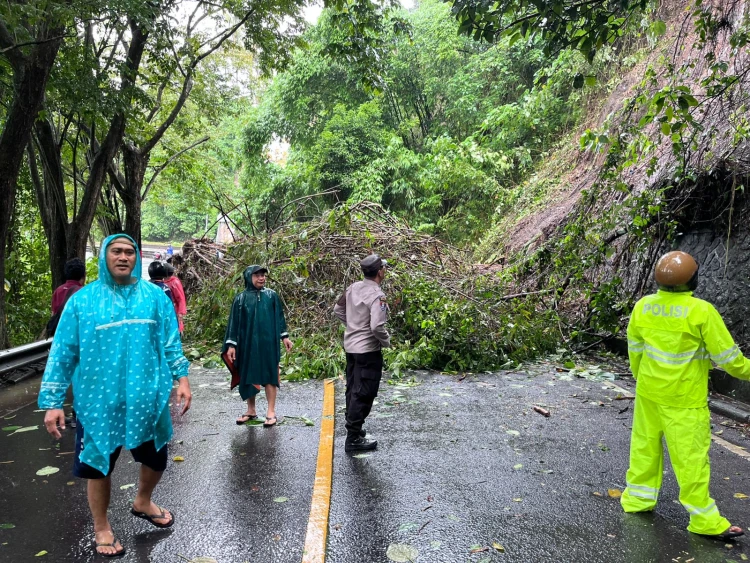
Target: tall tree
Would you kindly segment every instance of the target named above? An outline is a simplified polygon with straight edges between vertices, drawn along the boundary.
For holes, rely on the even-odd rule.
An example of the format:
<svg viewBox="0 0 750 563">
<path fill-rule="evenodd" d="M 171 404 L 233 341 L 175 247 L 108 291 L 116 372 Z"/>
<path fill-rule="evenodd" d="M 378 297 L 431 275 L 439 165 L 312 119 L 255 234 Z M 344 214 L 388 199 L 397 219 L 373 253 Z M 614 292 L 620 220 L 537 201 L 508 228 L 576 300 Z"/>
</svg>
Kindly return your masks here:
<svg viewBox="0 0 750 563">
<path fill-rule="evenodd" d="M 18 177 L 23 162 L 24 152 L 31 138 L 32 129 L 41 107 L 47 82 L 66 29 L 65 23 L 59 6 L 54 3 L 31 3 L 11 1 L 0 6 L 0 61 L 11 68 L 13 88 L 11 102 L 7 108 L 0 138 L 0 281 L 5 279 L 5 251 L 11 217 L 14 208 Z M 9 347 L 9 341 L 5 318 L 5 292 L 4 283 L 0 283 L 0 348 Z"/>
<path fill-rule="evenodd" d="M 114 109 L 109 116 L 93 112 L 88 115 L 76 114 L 71 107 L 61 120 L 50 108 L 44 118 L 37 121 L 35 129 L 35 147 L 29 147 L 29 164 L 37 195 L 43 226 L 49 242 L 53 287 L 62 283 L 63 265 L 68 258 L 85 256 L 87 243 L 102 189 L 112 162 L 123 140 L 129 115 L 126 109 L 135 95 L 134 87 L 149 36 L 149 31 L 158 13 L 148 5 L 141 5 L 142 11 L 136 15 L 128 16 L 118 34 L 118 40 L 107 55 L 113 60 L 120 45 L 125 45 L 125 54 L 120 68 L 118 86 L 111 94 L 113 100 L 106 100 Z M 66 142 L 72 145 L 72 171 L 74 191 L 72 214 L 68 207 L 62 151 Z M 86 24 L 83 38 L 77 37 L 84 45 L 84 57 L 90 56 L 95 44 L 89 38 L 94 34 Z M 75 166 L 81 157 L 87 163 L 86 176 Z M 37 153 L 43 172 L 39 174 L 37 164 Z M 96 136 L 100 127 L 103 131 L 101 141 Z M 101 71 L 96 67 L 88 71 Z"/>
</svg>

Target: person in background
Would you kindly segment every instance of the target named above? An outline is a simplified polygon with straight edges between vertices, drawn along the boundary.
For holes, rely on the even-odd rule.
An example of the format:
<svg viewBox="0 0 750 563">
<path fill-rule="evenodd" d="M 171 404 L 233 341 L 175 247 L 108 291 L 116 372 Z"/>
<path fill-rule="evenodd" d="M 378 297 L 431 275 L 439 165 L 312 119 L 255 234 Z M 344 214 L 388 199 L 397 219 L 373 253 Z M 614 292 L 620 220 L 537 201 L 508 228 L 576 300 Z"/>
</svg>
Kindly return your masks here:
<svg viewBox="0 0 750 563">
<path fill-rule="evenodd" d="M 167 247 L 166 252 L 167 259 L 171 258 L 174 254 L 174 250 L 172 244 L 171 246 L 171 242 Z"/>
<path fill-rule="evenodd" d="M 656 264 L 655 275 L 658 291 L 639 300 L 633 309 L 627 329 L 629 361 L 636 385 L 630 452 L 630 465 L 626 475 L 626 488 L 621 497 L 621 504 L 625 512 L 649 512 L 655 509 L 662 482 L 664 458 L 662 441 L 664 437 L 679 488 L 679 500 L 691 516 L 687 531 L 725 541 L 743 535 L 743 530 L 722 517 L 709 492 L 710 470 L 711 421 L 708 406 L 708 374 L 712 361 L 734 377 L 750 380 L 750 361 L 743 356 L 713 305 L 692 295 L 698 284 L 698 264 L 689 254 L 675 250 L 662 256 Z"/>
<path fill-rule="evenodd" d="M 247 401 L 247 411 L 235 421 L 240 425 L 257 418 L 256 407 L 256 396 L 261 386 L 265 386 L 265 393 L 268 404 L 264 426 L 269 428 L 277 423 L 275 404 L 279 383 L 280 343 L 284 345 L 288 354 L 293 348 L 287 330 L 282 303 L 276 292 L 265 287 L 268 269 L 259 265 L 252 265 L 245 269 L 243 275 L 246 289 L 235 297 L 231 310 L 222 351 L 222 356 L 226 355 L 228 362 L 234 365 L 240 376 L 239 389 L 241 398 Z"/>
<path fill-rule="evenodd" d="M 335 305 L 334 314 L 346 327 L 343 341 L 346 354 L 346 424 L 347 434 L 345 445 L 345 452 L 374 450 L 377 446 L 377 441 L 367 439 L 363 425 L 377 396 L 383 368 L 383 360 L 382 349 L 390 347 L 390 336 L 385 326 L 388 316 L 388 306 L 381 285 L 386 273 L 387 262 L 375 253 L 363 259 L 360 264 L 365 279 L 351 284 Z"/>
<path fill-rule="evenodd" d="M 78 258 L 72 258 L 65 263 L 64 270 L 64 276 L 66 281 L 53 292 L 51 305 L 52 315 L 58 314 L 68 299 L 85 284 L 86 270 L 84 262 Z"/>
<path fill-rule="evenodd" d="M 149 264 L 148 271 L 151 283 L 161 288 L 173 304 L 174 306 L 174 299 L 170 287 L 165 283 L 165 279 L 168 275 L 166 265 L 164 262 L 158 261 L 154 261 Z"/>
<path fill-rule="evenodd" d="M 80 258 L 72 258 L 65 263 L 64 270 L 65 282 L 53 292 L 51 307 L 52 311 L 52 315 L 46 326 L 46 338 L 52 338 L 56 332 L 63 309 L 70 297 L 84 286 L 86 274 L 85 264 Z M 70 416 L 65 418 L 65 422 L 73 428 L 77 427 L 77 418 L 75 408 L 72 407 Z"/>
<path fill-rule="evenodd" d="M 168 286 L 171 291 L 172 298 L 177 316 L 180 334 L 184 333 L 184 323 L 183 319 L 187 312 L 186 305 L 186 298 L 183 286 L 180 280 L 175 274 L 175 269 L 170 263 L 166 263 L 165 265 L 167 277 L 164 279 L 164 283 Z"/>
<path fill-rule="evenodd" d="M 139 482 L 131 513 L 159 528 L 172 527 L 175 516 L 152 501 L 152 494 L 167 465 L 167 445 L 173 432 L 170 402 L 174 382 L 178 382 L 175 401 L 183 415 L 189 409 L 192 397 L 188 377 L 189 363 L 183 353 L 172 304 L 161 289 L 141 279 L 141 264 L 136 243 L 130 236 L 119 234 L 107 237 L 101 247 L 99 258 L 99 279 L 78 291 L 64 308 L 42 380 L 38 400 L 39 408 L 45 410 L 44 426 L 55 439 L 60 439 L 66 425 L 62 408 L 69 386 L 73 386 L 74 401 L 79 420 L 77 429 L 73 468 L 74 475 L 87 481 L 88 504 L 93 517 L 95 535 L 93 548 L 96 554 L 108 557 L 124 555 L 125 549 L 115 536 L 108 518 L 111 490 L 111 474 L 122 448 L 129 449 L 135 461 L 141 464 Z"/>
</svg>

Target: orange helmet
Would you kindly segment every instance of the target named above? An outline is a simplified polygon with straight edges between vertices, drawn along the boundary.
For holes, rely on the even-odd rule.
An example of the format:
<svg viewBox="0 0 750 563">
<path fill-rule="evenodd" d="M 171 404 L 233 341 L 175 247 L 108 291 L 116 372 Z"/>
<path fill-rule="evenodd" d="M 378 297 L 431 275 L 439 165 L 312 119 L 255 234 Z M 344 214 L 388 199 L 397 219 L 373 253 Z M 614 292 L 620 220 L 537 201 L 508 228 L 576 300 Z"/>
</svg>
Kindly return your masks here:
<svg viewBox="0 0 750 563">
<path fill-rule="evenodd" d="M 658 261 L 655 268 L 655 280 L 661 289 L 675 292 L 688 291 L 693 291 L 697 286 L 697 277 L 699 266 L 692 256 L 682 251 L 672 251 L 662 256 Z"/>
</svg>

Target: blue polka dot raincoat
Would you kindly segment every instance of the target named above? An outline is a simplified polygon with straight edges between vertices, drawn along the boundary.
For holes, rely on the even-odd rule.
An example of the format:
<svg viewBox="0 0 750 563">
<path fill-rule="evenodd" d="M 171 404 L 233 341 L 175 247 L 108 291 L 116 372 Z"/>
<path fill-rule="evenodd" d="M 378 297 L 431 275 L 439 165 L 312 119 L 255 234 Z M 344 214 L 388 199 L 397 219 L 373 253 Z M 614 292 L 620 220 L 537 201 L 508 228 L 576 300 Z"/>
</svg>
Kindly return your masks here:
<svg viewBox="0 0 750 563">
<path fill-rule="evenodd" d="M 38 403 L 41 409 L 61 409 L 68 388 L 72 383 L 75 410 L 85 432 L 81 461 L 105 474 L 109 471 L 109 456 L 119 446 L 131 449 L 154 439 L 158 451 L 171 439 L 173 429 L 168 403 L 174 380 L 187 376 L 189 363 L 183 354 L 174 307 L 160 287 L 141 279 L 141 260 L 136 246 L 136 264 L 132 274 L 135 279 L 132 285 L 118 285 L 108 271 L 105 258 L 108 245 L 116 238 L 127 236 L 119 234 L 106 238 L 99 254 L 99 279 L 76 292 L 66 304 L 55 335 L 41 385 Z"/>
</svg>

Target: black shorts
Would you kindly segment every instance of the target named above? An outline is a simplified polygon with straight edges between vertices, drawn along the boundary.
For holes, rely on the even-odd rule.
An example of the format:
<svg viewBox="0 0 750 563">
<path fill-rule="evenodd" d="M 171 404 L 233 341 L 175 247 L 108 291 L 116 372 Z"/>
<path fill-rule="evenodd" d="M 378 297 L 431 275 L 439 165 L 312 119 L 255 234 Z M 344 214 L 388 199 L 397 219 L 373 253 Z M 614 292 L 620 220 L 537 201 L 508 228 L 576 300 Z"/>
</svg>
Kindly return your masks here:
<svg viewBox="0 0 750 563">
<path fill-rule="evenodd" d="M 74 462 L 73 471 L 74 476 L 84 479 L 101 479 L 111 475 L 122 448 L 122 445 L 110 454 L 109 472 L 105 475 L 98 470 L 80 461 L 80 454 L 83 448 L 83 438 L 84 434 L 83 427 L 79 421 L 77 425 Z M 154 440 L 144 443 L 135 448 L 130 451 L 135 461 L 144 465 L 155 471 L 160 472 L 166 469 L 168 455 L 166 443 L 160 451 L 156 451 Z"/>
</svg>

